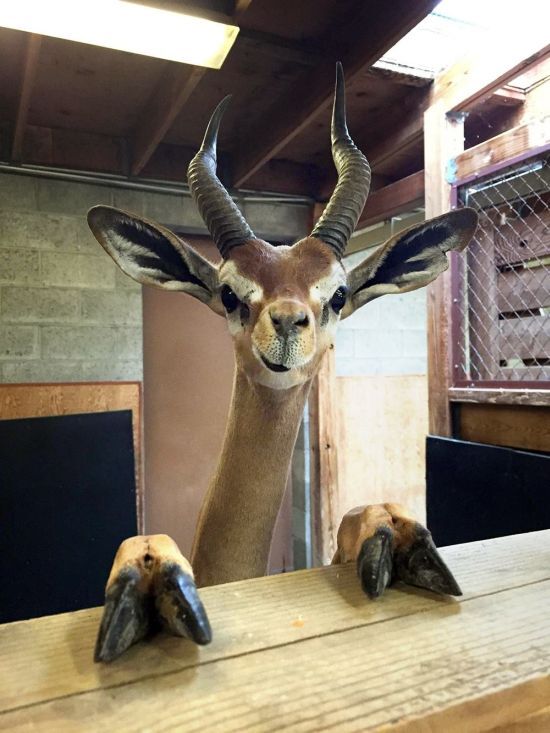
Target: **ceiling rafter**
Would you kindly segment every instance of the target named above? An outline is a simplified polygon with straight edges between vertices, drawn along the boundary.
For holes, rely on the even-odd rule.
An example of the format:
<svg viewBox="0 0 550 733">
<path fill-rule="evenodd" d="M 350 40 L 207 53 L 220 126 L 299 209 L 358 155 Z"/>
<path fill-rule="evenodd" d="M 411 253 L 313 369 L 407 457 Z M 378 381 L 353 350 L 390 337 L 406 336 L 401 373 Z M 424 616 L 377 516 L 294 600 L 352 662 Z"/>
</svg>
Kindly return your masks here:
<svg viewBox="0 0 550 733">
<path fill-rule="evenodd" d="M 133 152 L 131 168 L 132 175 L 138 175 L 146 165 L 187 101 L 207 71 L 204 67 L 184 65 L 170 62 L 160 84 L 149 101 L 142 115 L 142 119 L 133 136 Z"/>
<path fill-rule="evenodd" d="M 325 48 L 334 49 L 313 71 L 305 73 L 302 85 L 292 89 L 287 98 L 277 100 L 276 113 L 269 114 L 255 127 L 263 133 L 246 138 L 255 140 L 253 144 L 241 145 L 233 184 L 240 188 L 269 160 L 276 156 L 290 141 L 303 132 L 320 113 L 328 109 L 332 101 L 335 60 L 341 60 L 344 66 L 348 86 L 358 75 L 363 73 L 404 35 L 426 16 L 437 5 L 436 0 L 421 0 L 411 4 L 409 0 L 395 0 L 384 13 L 369 16 L 370 3 L 362 3 L 358 8 L 358 12 L 348 19 L 346 28 L 338 32 L 335 36 L 347 40 L 337 46 L 326 38 Z"/>
<path fill-rule="evenodd" d="M 35 34 L 29 34 L 25 49 L 22 78 L 19 98 L 16 115 L 11 150 L 11 156 L 14 161 L 19 161 L 22 156 L 23 143 L 27 122 L 31 99 L 37 71 L 41 45 L 43 36 Z"/>
</svg>

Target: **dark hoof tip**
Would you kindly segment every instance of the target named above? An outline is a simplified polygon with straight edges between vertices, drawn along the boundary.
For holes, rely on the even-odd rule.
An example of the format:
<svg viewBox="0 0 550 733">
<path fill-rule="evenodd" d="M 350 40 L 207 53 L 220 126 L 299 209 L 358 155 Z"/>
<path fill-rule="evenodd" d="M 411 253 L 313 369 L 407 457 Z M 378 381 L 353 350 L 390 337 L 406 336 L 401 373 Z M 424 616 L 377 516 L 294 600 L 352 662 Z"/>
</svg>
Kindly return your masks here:
<svg viewBox="0 0 550 733">
<path fill-rule="evenodd" d="M 379 598 L 391 582 L 393 561 L 392 557 L 393 549 L 393 533 L 389 527 L 384 526 L 378 528 L 373 536 L 364 541 L 357 558 L 357 571 L 360 579 L 363 592 L 372 600 Z"/>
</svg>

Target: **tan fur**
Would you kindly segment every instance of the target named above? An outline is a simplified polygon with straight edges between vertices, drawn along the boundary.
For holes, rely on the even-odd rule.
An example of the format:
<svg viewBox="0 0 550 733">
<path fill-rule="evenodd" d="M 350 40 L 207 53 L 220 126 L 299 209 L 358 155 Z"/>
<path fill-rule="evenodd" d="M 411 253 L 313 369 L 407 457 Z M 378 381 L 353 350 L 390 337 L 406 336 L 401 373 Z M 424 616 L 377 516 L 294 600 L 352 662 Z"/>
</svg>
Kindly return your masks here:
<svg viewBox="0 0 550 733">
<path fill-rule="evenodd" d="M 193 572 L 191 566 L 181 553 L 173 539 L 163 533 L 158 535 L 140 536 L 131 537 L 122 542 L 117 551 L 106 586 L 107 591 L 124 567 L 135 566 L 140 570 L 140 591 L 145 593 L 149 592 L 154 575 L 161 563 L 168 562 L 173 562 L 179 565 L 193 578 Z"/>
<path fill-rule="evenodd" d="M 327 348 L 332 345 L 339 317 L 329 303 L 337 289 L 347 286 L 349 292 L 342 318 L 371 298 L 387 292 L 400 292 L 424 285 L 447 267 L 445 251 L 465 246 L 475 228 L 475 215 L 464 208 L 435 220 L 444 232 L 423 250 L 416 244 L 409 250 L 397 236 L 387 246 L 348 273 L 330 247 L 315 237 L 308 237 L 291 246 L 275 247 L 257 238 L 232 248 L 218 268 L 194 254 L 192 248 L 161 227 L 108 207 L 98 207 L 91 212 L 90 221 L 95 234 L 118 264 L 136 280 L 170 289 L 178 288 L 205 301 L 216 313 L 223 313 L 222 295 L 229 287 L 237 297 L 237 307 L 228 306 L 227 321 L 234 342 L 236 369 L 233 394 L 222 452 L 201 511 L 192 552 L 192 563 L 199 586 L 262 575 L 266 569 L 274 525 L 285 488 L 297 432 L 310 386 Z M 372 507 L 362 507 L 347 514 L 339 530 L 337 559 L 345 563 L 356 558 L 363 541 L 383 524 L 392 528 L 395 548 L 411 544 L 415 522 L 402 507 L 386 504 Z M 125 563 L 136 563 L 144 573 L 144 584 L 150 576 L 150 565 L 168 553 L 187 569 L 187 564 L 169 539 L 134 538 L 123 543 L 116 557 L 109 583 Z M 172 244 L 183 264 L 178 281 L 154 253 L 159 237 Z M 144 250 L 144 235 L 148 230 L 152 239 L 153 265 L 144 266 L 138 255 Z M 124 240 L 117 227 L 120 221 L 137 233 L 138 244 Z M 394 249 L 402 251 L 403 268 L 396 270 Z M 388 281 L 375 279 L 387 261 Z M 434 227 L 433 223 L 418 226 L 418 230 Z M 404 234 L 416 237 L 413 228 Z M 419 257 L 424 269 L 418 271 Z"/>
</svg>

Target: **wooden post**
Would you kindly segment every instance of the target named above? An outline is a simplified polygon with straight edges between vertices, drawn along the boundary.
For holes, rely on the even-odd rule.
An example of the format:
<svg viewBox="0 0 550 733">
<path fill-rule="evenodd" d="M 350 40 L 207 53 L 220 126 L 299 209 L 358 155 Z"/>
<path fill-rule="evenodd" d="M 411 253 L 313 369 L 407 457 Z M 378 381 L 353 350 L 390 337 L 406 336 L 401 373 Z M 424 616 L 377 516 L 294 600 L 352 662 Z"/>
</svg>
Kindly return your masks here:
<svg viewBox="0 0 550 733">
<path fill-rule="evenodd" d="M 336 515 L 339 505 L 338 474 L 338 465 L 336 445 L 337 425 L 337 415 L 335 407 L 335 351 L 332 346 L 323 359 L 320 369 L 312 387 L 309 403 L 310 425 L 310 452 L 311 458 L 310 483 L 312 494 L 313 556 L 315 565 L 330 563 L 336 549 L 336 534 L 341 517 Z"/>
<path fill-rule="evenodd" d="M 448 390 L 451 385 L 451 366 L 449 357 L 451 342 L 451 270 L 449 269 L 428 287 L 427 309 L 428 358 L 429 412 L 429 430 L 432 435 L 451 437 L 451 420 Z M 427 219 L 443 214 L 451 209 L 451 187 L 445 178 L 447 162 L 464 150 L 464 116 L 460 114 L 446 115 L 444 105 L 439 102 L 431 106 L 424 115 L 425 162 L 425 195 Z"/>
</svg>

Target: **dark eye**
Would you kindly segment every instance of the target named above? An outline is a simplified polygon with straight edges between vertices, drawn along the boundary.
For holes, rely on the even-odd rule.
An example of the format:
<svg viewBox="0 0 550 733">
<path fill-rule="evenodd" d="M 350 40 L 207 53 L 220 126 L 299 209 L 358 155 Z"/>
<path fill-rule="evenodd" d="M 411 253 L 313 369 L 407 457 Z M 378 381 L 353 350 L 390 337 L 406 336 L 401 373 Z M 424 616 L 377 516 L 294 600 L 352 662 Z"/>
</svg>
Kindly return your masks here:
<svg viewBox="0 0 550 733">
<path fill-rule="evenodd" d="M 240 302 L 238 298 L 231 288 L 227 285 L 223 285 L 221 291 L 221 299 L 223 304 L 225 308 L 228 313 L 232 313 L 238 307 Z"/>
<path fill-rule="evenodd" d="M 347 293 L 347 288 L 341 285 L 334 293 L 331 299 L 330 304 L 332 308 L 335 313 L 339 313 L 345 305 Z"/>
</svg>

